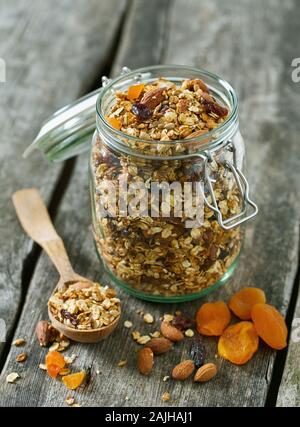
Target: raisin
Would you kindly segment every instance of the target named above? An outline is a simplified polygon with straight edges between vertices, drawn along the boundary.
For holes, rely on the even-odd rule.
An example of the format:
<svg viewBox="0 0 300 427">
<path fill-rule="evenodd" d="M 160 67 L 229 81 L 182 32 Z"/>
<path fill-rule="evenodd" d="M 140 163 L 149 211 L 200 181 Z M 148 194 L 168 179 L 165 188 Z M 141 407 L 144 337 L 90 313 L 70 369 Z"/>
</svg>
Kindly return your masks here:
<svg viewBox="0 0 300 427">
<path fill-rule="evenodd" d="M 228 325 L 230 323 L 231 317 L 230 311 L 227 306 L 223 301 L 219 301 L 212 303 L 206 303 L 202 305 L 199 309 L 196 314 L 196 324 L 197 330 L 200 334 L 210 336 L 220 336 Z"/>
<path fill-rule="evenodd" d="M 72 314 L 66 310 L 62 309 L 61 311 L 61 315 L 65 318 L 70 320 L 70 321 L 73 326 L 77 326 L 79 322 L 76 315 L 74 314 Z"/>
<path fill-rule="evenodd" d="M 205 348 L 202 341 L 199 337 L 196 337 L 193 342 L 191 346 L 190 353 L 191 358 L 197 368 L 201 367 L 204 364 L 206 352 L 205 353 Z"/>
<path fill-rule="evenodd" d="M 180 331 L 184 331 L 192 327 L 194 322 L 193 321 L 190 317 L 184 316 L 186 315 L 180 314 L 182 315 L 175 316 L 173 320 L 171 322 L 172 326 L 173 326 L 180 330 Z"/>
<path fill-rule="evenodd" d="M 275 307 L 267 304 L 255 304 L 252 309 L 251 316 L 254 323 L 254 326 L 258 334 L 262 339 L 266 343 L 273 349 L 281 350 L 287 346 L 287 340 L 288 330 L 284 319 L 281 314 L 277 311 Z"/>
<path fill-rule="evenodd" d="M 242 289 L 233 295 L 228 304 L 233 313 L 238 317 L 243 320 L 251 320 L 251 313 L 252 307 L 256 304 L 261 303 L 265 303 L 266 299 L 264 291 L 258 288 L 251 287 L 247 287 Z"/>
<path fill-rule="evenodd" d="M 244 364 L 250 360 L 258 349 L 259 343 L 259 338 L 252 322 L 247 321 L 243 321 L 236 324 L 229 326 L 224 332 L 220 338 L 218 344 L 218 351 L 220 356 L 234 364 L 240 365 Z"/>
<path fill-rule="evenodd" d="M 132 113 L 138 117 L 138 119 L 142 120 L 146 120 L 152 117 L 153 111 L 145 105 L 139 102 L 137 102 L 132 105 Z"/>
<path fill-rule="evenodd" d="M 160 111 L 160 114 L 165 114 L 166 111 L 170 108 L 168 104 L 165 105 L 164 104 Z"/>
</svg>

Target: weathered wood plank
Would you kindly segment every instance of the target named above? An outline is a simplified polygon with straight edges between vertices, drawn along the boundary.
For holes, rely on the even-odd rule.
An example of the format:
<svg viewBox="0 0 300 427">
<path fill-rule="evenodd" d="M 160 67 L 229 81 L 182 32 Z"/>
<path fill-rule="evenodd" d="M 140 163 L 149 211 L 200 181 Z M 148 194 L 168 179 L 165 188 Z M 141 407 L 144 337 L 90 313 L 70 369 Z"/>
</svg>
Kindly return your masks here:
<svg viewBox="0 0 300 427">
<path fill-rule="evenodd" d="M 112 70 L 113 77 L 118 74 L 123 66 L 133 69 L 160 63 L 165 49 L 169 31 L 168 20 L 170 7 L 173 0 L 159 0 L 145 1 L 133 0 L 129 14 L 123 29 L 122 40 L 115 59 Z"/>
<path fill-rule="evenodd" d="M 277 403 L 277 407 L 300 407 L 300 368 L 299 364 L 300 356 L 300 293 L 298 296 L 297 303 L 293 320 L 291 333 L 287 357 L 284 371 L 281 384 L 279 389 Z"/>
<path fill-rule="evenodd" d="M 13 0 L 8 2 L 1 1 L 0 36 L 0 56 L 5 60 L 7 68 L 7 82 L 0 84 L 0 106 L 1 146 L 0 213 L 1 217 L 0 230 L 1 249 L 0 258 L 1 271 L 0 278 L 0 318 L 5 319 L 8 336 L 14 323 L 22 295 L 22 275 L 27 267 L 26 261 L 32 250 L 32 243 L 28 241 L 22 233 L 16 232 L 16 219 L 10 199 L 13 191 L 24 186 L 31 186 L 38 183 L 44 198 L 49 201 L 63 165 L 47 165 L 37 154 L 28 161 L 22 159 L 22 153 L 36 135 L 42 122 L 54 111 L 87 91 L 98 76 L 101 66 L 111 53 L 112 41 L 126 2 L 115 0 L 109 2 L 94 0 L 88 2 L 64 0 L 64 1 Z M 0 353 L 4 347 L 0 342 Z"/>
<path fill-rule="evenodd" d="M 168 41 L 162 50 L 162 61 L 168 63 L 191 63 L 217 72 L 230 80 L 240 94 L 241 114 L 241 125 L 248 147 L 248 171 L 252 192 L 260 206 L 260 216 L 248 226 L 245 248 L 240 267 L 228 286 L 206 299 L 228 299 L 234 290 L 244 285 L 258 286 L 265 289 L 269 301 L 285 313 L 289 301 L 297 267 L 299 192 L 299 169 L 298 146 L 297 99 L 299 87 L 294 85 L 286 71 L 290 63 L 288 46 L 296 46 L 297 34 L 293 29 L 293 17 L 299 14 L 299 6 L 295 0 L 284 4 L 278 0 L 251 3 L 244 1 L 231 0 L 226 2 L 190 0 L 183 2 L 179 0 L 172 3 L 167 23 Z M 170 391 L 171 399 L 168 405 L 183 406 L 264 406 L 272 375 L 275 353 L 263 346 L 253 360 L 244 367 L 236 367 L 215 358 L 216 340 L 204 339 L 208 360 L 217 361 L 219 374 L 214 381 L 203 386 L 187 381 L 183 383 L 163 382 L 163 377 L 169 374 L 173 366 L 188 355 L 190 343 L 187 339 L 170 353 L 157 358 L 153 374 L 146 379 L 138 374 L 135 367 L 135 351 L 137 347 L 130 337 L 130 331 L 121 326 L 108 340 L 95 346 L 75 345 L 67 352 L 78 354 L 76 369 L 93 365 L 93 381 L 86 389 L 75 394 L 77 400 L 85 406 L 147 406 L 162 405 L 161 396 L 166 391 Z M 19 326 L 15 337 L 27 337 L 30 357 L 27 363 L 21 366 L 14 361 L 19 350 L 12 348 L 1 378 L 0 393 L 0 404 L 12 406 L 63 406 L 67 393 L 63 385 L 48 378 L 36 366 L 44 359 L 45 351 L 40 350 L 33 333 L 36 321 L 46 315 L 45 301 L 58 277 L 44 254 L 38 264 L 29 291 Z M 75 267 L 80 273 L 97 279 L 101 277 L 101 269 L 94 251 L 89 226 L 90 222 L 86 168 L 87 158 L 83 155 L 78 161 L 72 181 L 57 215 L 56 222 L 58 230 L 64 238 Z M 121 293 L 123 301 L 123 320 L 133 320 L 135 329 L 145 332 L 156 330 L 162 313 L 174 311 L 174 306 L 167 307 L 142 302 Z M 131 54 L 121 47 L 118 58 L 119 64 L 131 65 L 131 56 L 138 44 L 134 29 L 127 28 L 126 43 Z M 153 314 L 157 322 L 152 327 L 145 325 L 136 311 L 137 307 Z M 4 384 L 4 377 L 11 371 L 20 372 L 22 379 L 14 386 Z M 200 302 L 179 305 L 183 312 L 193 313 Z M 116 366 L 119 359 L 128 359 L 128 365 L 122 369 Z M 101 374 L 95 375 L 96 369 L 100 369 Z M 133 22 L 137 22 L 134 17 L 128 16 Z M 144 50 L 144 62 L 148 53 Z M 142 59 L 135 65 L 142 65 Z"/>
</svg>

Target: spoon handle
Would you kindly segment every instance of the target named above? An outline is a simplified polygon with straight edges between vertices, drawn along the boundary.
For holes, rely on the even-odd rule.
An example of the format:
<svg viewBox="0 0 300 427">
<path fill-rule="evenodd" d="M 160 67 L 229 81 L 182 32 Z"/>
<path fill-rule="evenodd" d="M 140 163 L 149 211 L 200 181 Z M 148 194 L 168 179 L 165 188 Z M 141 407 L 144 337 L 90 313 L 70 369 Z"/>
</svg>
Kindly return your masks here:
<svg viewBox="0 0 300 427">
<path fill-rule="evenodd" d="M 47 208 L 40 195 L 39 191 L 33 187 L 29 189 L 25 189 L 15 192 L 12 197 L 13 203 L 18 217 L 23 228 L 28 235 L 45 250 L 60 274 L 62 282 L 70 281 L 77 278 L 76 274 L 72 267 L 63 242 L 59 235 L 57 233 L 50 218 Z"/>
</svg>

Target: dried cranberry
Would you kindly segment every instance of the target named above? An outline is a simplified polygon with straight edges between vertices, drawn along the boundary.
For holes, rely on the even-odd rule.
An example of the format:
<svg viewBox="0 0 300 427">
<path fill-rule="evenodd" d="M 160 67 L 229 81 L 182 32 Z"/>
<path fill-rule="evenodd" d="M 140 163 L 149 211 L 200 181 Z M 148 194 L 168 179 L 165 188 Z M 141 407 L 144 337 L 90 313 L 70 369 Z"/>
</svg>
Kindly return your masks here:
<svg viewBox="0 0 300 427">
<path fill-rule="evenodd" d="M 184 331 L 192 327 L 194 322 L 193 321 L 192 319 L 186 316 L 181 314 L 182 315 L 175 316 L 173 320 L 171 322 L 172 326 L 173 326 L 180 330 L 180 331 Z"/>
<path fill-rule="evenodd" d="M 140 120 L 146 120 L 150 118 L 154 112 L 145 105 L 139 102 L 137 102 L 132 105 L 132 113 L 137 116 Z"/>
<path fill-rule="evenodd" d="M 204 363 L 205 359 L 205 349 L 202 340 L 198 337 L 196 337 L 193 341 L 192 346 L 191 344 L 190 355 L 192 360 L 197 368 L 201 367 Z"/>
</svg>

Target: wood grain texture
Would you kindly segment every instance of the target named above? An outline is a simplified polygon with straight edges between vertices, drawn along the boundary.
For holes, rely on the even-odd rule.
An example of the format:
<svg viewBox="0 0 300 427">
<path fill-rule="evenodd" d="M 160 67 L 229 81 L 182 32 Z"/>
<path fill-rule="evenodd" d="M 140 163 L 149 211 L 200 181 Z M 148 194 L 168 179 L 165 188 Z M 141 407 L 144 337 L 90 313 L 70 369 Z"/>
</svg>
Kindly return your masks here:
<svg viewBox="0 0 300 427">
<path fill-rule="evenodd" d="M 14 323 L 22 294 L 22 278 L 26 272 L 26 266 L 32 250 L 32 242 L 27 239 L 21 231 L 10 199 L 13 192 L 23 187 L 38 185 L 45 200 L 49 202 L 63 165 L 50 165 L 41 160 L 41 156 L 37 152 L 27 161 L 23 160 L 22 153 L 36 135 L 43 121 L 52 113 L 88 90 L 93 82 L 99 77 L 100 68 L 109 56 L 115 33 L 125 5 L 125 1 L 113 0 L 109 2 L 105 1 L 91 0 L 85 3 L 80 0 L 45 0 L 13 0 L 8 2 L 1 0 L 0 35 L 0 56 L 6 61 L 7 71 L 7 83 L 0 83 L 0 125 L 1 129 L 0 142 L 1 146 L 0 157 L 0 210 L 1 214 L 0 231 L 1 250 L 0 255 L 0 318 L 5 319 L 8 336 Z M 0 354 L 4 346 L 0 342 Z"/>
<path fill-rule="evenodd" d="M 154 0 L 150 1 L 142 0 L 133 0 L 123 29 L 121 42 L 112 69 L 112 75 L 116 76 L 124 65 L 132 69 L 160 63 L 163 56 L 169 34 L 169 24 L 168 26 L 169 13 L 173 0 Z"/>
<path fill-rule="evenodd" d="M 247 226 L 245 246 L 239 269 L 228 285 L 204 300 L 228 299 L 232 292 L 243 286 L 258 286 L 265 290 L 269 301 L 285 313 L 289 302 L 297 268 L 299 236 L 299 179 L 300 163 L 298 154 L 299 114 L 298 104 L 300 86 L 293 83 L 290 76 L 291 57 L 297 56 L 296 43 L 298 32 L 295 26 L 300 7 L 296 0 L 285 2 L 274 0 L 252 2 L 233 0 L 225 1 L 177 0 L 171 3 L 167 23 L 167 39 L 162 50 L 161 62 L 192 64 L 215 71 L 229 80 L 238 91 L 240 98 L 241 128 L 248 147 L 248 173 L 253 197 L 260 206 L 259 216 Z M 160 316 L 175 311 L 175 306 L 156 305 L 137 300 L 122 293 L 123 317 L 115 333 L 107 341 L 91 346 L 73 344 L 67 353 L 76 353 L 78 357 L 73 370 L 93 366 L 92 382 L 88 387 L 74 394 L 78 403 L 87 406 L 263 406 L 271 383 L 275 353 L 262 345 L 253 360 L 243 367 L 237 367 L 215 357 L 217 340 L 209 338 L 203 340 L 207 351 L 207 360 L 218 364 L 219 373 L 213 381 L 205 385 L 195 384 L 189 379 L 185 382 L 163 381 L 164 375 L 169 375 L 175 364 L 188 357 L 191 341 L 187 338 L 170 352 L 156 358 L 153 373 L 147 379 L 138 374 L 136 367 L 136 351 L 138 347 L 131 338 L 131 331 L 136 329 L 145 334 L 158 329 Z M 26 337 L 29 361 L 21 365 L 14 361 L 19 349 L 12 347 L 0 381 L 0 405 L 17 406 L 63 406 L 67 391 L 60 382 L 52 380 L 36 367 L 44 360 L 46 351 L 40 349 L 34 335 L 34 327 L 37 321 L 46 316 L 45 301 L 58 277 L 44 253 L 38 262 L 15 337 Z M 58 232 L 63 236 L 74 267 L 80 274 L 109 283 L 107 277 L 101 275 L 102 270 L 94 251 L 90 226 L 86 155 L 79 158 L 71 183 L 61 205 L 55 222 Z M 140 43 L 135 36 L 135 29 L 128 26 L 117 58 L 121 65 L 143 65 L 140 61 L 147 61 L 146 49 L 141 59 L 135 64 L 131 54 Z M 152 313 L 155 318 L 155 325 L 146 325 L 136 309 Z M 15 386 L 5 383 L 6 374 L 17 371 L 22 377 Z M 177 305 L 184 312 L 193 314 L 200 302 Z M 132 330 L 122 327 L 123 320 L 131 320 L 134 325 Z M 166 390 L 172 397 L 168 403 L 163 403 L 161 397 Z M 128 360 L 126 367 L 117 367 L 118 360 Z M 130 22 L 137 23 L 135 16 L 129 15 Z M 151 19 L 146 15 L 143 22 Z"/>
<path fill-rule="evenodd" d="M 300 356 L 300 296 L 299 294 L 293 320 L 289 344 L 288 352 L 283 375 L 278 394 L 277 403 L 277 407 L 300 407 L 300 368 L 299 364 Z"/>
</svg>

